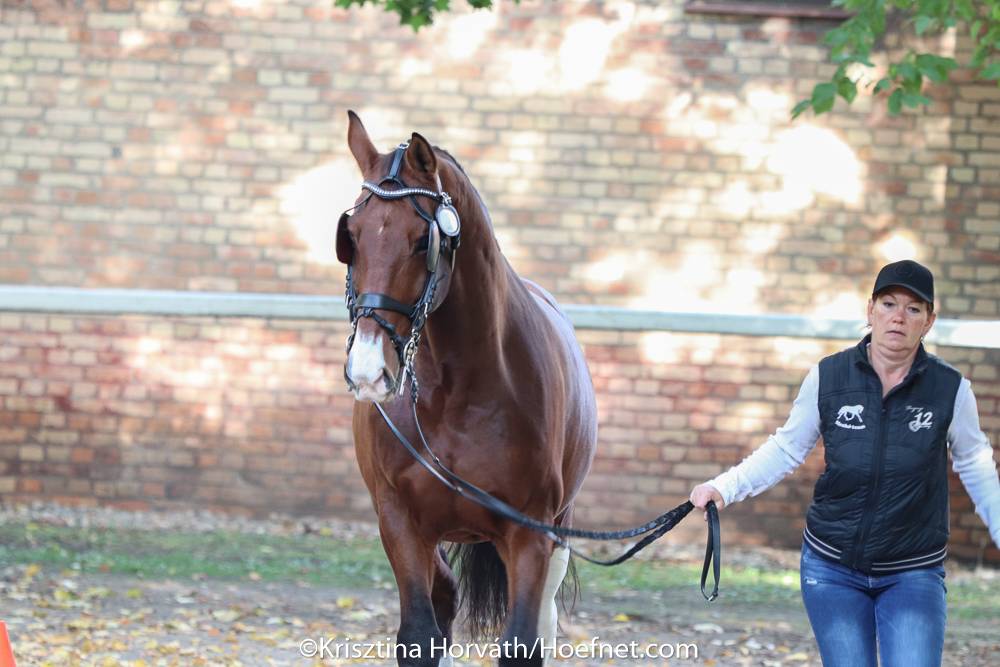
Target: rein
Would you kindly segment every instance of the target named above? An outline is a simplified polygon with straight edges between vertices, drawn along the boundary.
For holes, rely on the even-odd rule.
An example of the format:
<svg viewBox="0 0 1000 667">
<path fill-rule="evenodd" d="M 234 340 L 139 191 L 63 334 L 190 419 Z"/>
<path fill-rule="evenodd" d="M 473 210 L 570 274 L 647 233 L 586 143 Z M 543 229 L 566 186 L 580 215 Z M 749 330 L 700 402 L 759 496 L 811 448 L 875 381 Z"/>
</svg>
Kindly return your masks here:
<svg viewBox="0 0 1000 667">
<path fill-rule="evenodd" d="M 512 522 L 544 534 L 555 543 L 588 562 L 604 566 L 617 565 L 629 559 L 673 528 L 695 508 L 690 500 L 636 528 L 614 531 L 592 531 L 559 526 L 538 521 L 462 478 L 448 468 L 433 451 L 425 438 L 417 412 L 419 387 L 414 366 L 414 360 L 427 319 L 433 310 L 438 281 L 439 255 L 450 252 L 452 269 L 460 240 L 460 221 L 451 199 L 443 190 L 436 191 L 408 186 L 400 177 L 403 155 L 408 146 L 405 142 L 396 148 L 389 174 L 378 183 L 366 181 L 361 186 L 370 193 L 363 201 L 344 212 L 339 221 L 337 235 L 337 256 L 348 267 L 346 281 L 346 303 L 350 313 L 352 329 L 347 342 L 347 353 L 351 350 L 359 319 L 371 318 L 388 334 L 399 358 L 400 365 L 397 377 L 390 379 L 392 394 L 401 395 L 408 376 L 413 419 L 423 447 L 430 459 L 425 458 L 392 421 L 379 403 L 373 404 L 390 430 L 412 457 L 444 485 L 461 496 Z M 428 278 L 421 296 L 414 305 L 404 304 L 384 294 L 374 293 L 358 294 L 353 283 L 353 245 L 346 228 L 350 212 L 366 203 L 372 196 L 388 200 L 407 198 L 418 214 L 428 225 Z M 721 554 L 720 530 L 718 512 L 713 501 L 706 505 L 708 517 L 708 537 L 701 581 L 701 591 L 706 600 L 712 601 L 718 597 Z M 641 536 L 645 536 L 619 557 L 608 560 L 596 559 L 575 549 L 565 539 L 571 537 L 596 540 L 622 540 Z M 411 323 L 410 337 L 404 340 L 390 323 L 378 314 L 377 310 L 387 310 L 403 314 Z M 417 202 L 416 195 L 433 199 L 438 205 L 432 218 Z M 713 571 L 714 585 L 710 594 L 705 590 L 710 564 Z M 354 389 L 345 365 L 345 378 L 350 389 Z M 390 190 L 382 187 L 387 181 L 399 187 Z"/>
<path fill-rule="evenodd" d="M 694 509 L 694 505 L 688 501 L 638 527 L 615 531 L 593 531 L 559 526 L 538 521 L 524 514 L 503 501 L 465 480 L 453 472 L 434 454 L 424 436 L 417 413 L 416 387 L 415 380 L 411 392 L 411 403 L 414 422 L 423 447 L 430 457 L 428 462 L 393 422 L 379 403 L 373 404 L 393 434 L 415 460 L 446 486 L 461 496 L 512 522 L 544 534 L 555 543 L 586 561 L 603 566 L 613 566 L 628 560 L 674 527 Z M 709 603 L 718 597 L 721 566 L 721 544 L 718 511 L 714 502 L 710 501 L 706 507 L 708 515 L 708 535 L 703 569 L 700 582 L 702 594 Z M 607 541 L 628 539 L 641 535 L 646 536 L 617 558 L 606 560 L 596 559 L 580 551 L 568 543 L 565 538 L 570 537 Z M 714 584 L 711 592 L 707 593 L 705 587 L 710 566 L 713 572 Z"/>
</svg>

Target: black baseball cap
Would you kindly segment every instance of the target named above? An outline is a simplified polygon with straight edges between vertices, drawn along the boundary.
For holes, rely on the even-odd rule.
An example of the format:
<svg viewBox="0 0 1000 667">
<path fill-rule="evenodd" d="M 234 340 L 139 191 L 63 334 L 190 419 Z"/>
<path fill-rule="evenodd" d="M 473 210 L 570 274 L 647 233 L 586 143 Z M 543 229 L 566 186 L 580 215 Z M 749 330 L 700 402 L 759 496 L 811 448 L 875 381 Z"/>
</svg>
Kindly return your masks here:
<svg viewBox="0 0 1000 667">
<path fill-rule="evenodd" d="M 879 272 L 875 282 L 872 294 L 873 297 L 891 287 L 899 286 L 909 290 L 928 303 L 933 305 L 934 291 L 934 283 L 933 276 L 930 270 L 913 260 L 903 260 L 885 265 Z"/>
</svg>

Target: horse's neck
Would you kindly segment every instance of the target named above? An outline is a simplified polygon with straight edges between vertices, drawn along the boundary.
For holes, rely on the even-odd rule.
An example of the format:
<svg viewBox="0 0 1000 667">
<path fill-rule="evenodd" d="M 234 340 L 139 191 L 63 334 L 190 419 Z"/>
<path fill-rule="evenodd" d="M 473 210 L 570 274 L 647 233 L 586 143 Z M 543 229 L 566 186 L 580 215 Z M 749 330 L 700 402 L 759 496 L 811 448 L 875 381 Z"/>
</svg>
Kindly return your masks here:
<svg viewBox="0 0 1000 667">
<path fill-rule="evenodd" d="M 490 228 L 484 227 L 468 242 L 464 239 L 457 258 L 451 285 L 441 307 L 427 319 L 426 334 L 431 356 L 439 360 L 458 358 L 468 360 L 478 366 L 500 365 L 503 352 L 502 346 L 515 311 L 521 309 L 525 300 L 531 298 L 510 266 L 500 252 Z"/>
<path fill-rule="evenodd" d="M 503 370 L 505 353 L 512 353 L 521 337 L 514 335 L 519 321 L 531 307 L 532 297 L 500 251 L 485 203 L 466 175 L 450 156 L 445 157 L 454 167 L 450 180 L 454 185 L 453 193 L 462 206 L 462 239 L 448 293 L 436 312 L 427 319 L 426 334 L 432 364 L 454 360 L 484 370 Z"/>
</svg>

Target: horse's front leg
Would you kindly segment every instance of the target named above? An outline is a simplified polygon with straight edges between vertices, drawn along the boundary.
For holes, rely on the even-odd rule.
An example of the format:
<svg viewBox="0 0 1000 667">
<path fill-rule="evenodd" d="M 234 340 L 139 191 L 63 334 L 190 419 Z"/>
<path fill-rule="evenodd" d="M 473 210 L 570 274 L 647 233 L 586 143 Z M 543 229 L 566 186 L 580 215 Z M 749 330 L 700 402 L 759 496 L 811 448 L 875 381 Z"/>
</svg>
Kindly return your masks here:
<svg viewBox="0 0 1000 667">
<path fill-rule="evenodd" d="M 518 528 L 513 530 L 502 550 L 508 575 L 509 613 L 503 640 L 509 651 L 499 662 L 500 667 L 541 667 L 544 663 L 543 647 L 546 652 L 553 650 L 556 630 L 555 596 L 566 573 L 569 553 L 564 549 L 553 549 L 553 543 L 546 537 L 526 528 Z"/>
<path fill-rule="evenodd" d="M 436 544 L 427 542 L 419 533 L 406 512 L 389 503 L 381 503 L 379 509 L 379 526 L 382 542 L 395 576 L 400 598 L 400 624 L 397 634 L 396 659 L 399 667 L 438 667 L 440 658 L 444 655 L 444 636 L 435 619 L 435 610 L 432 598 L 432 584 L 435 574 Z"/>
<path fill-rule="evenodd" d="M 435 556 L 435 570 L 432 588 L 432 601 L 435 613 L 436 622 L 446 641 L 450 644 L 453 640 L 452 625 L 457 613 L 458 595 L 458 582 L 447 560 L 447 555 L 443 547 L 438 547 Z M 453 661 L 448 657 L 442 657 L 439 667 L 451 665 Z"/>
</svg>

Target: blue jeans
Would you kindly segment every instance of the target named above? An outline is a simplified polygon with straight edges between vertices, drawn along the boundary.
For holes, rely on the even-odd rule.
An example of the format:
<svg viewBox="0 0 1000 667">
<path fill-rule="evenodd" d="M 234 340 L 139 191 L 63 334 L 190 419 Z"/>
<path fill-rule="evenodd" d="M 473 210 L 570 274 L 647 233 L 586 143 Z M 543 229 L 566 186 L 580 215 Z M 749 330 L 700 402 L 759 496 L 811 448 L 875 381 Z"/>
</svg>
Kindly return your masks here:
<svg viewBox="0 0 1000 667">
<path fill-rule="evenodd" d="M 941 665 L 946 619 L 946 593 L 944 568 L 940 565 L 892 574 L 870 576 L 848 567 L 824 559 L 803 543 L 800 571 L 802 597 L 820 652 L 824 667 L 876 667 L 880 655 L 882 667 L 937 667 Z"/>
</svg>

